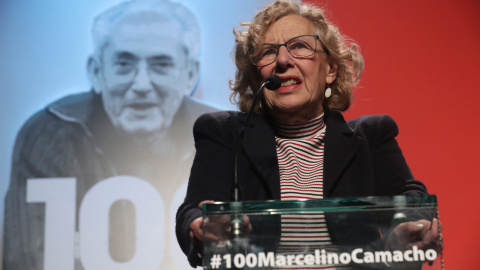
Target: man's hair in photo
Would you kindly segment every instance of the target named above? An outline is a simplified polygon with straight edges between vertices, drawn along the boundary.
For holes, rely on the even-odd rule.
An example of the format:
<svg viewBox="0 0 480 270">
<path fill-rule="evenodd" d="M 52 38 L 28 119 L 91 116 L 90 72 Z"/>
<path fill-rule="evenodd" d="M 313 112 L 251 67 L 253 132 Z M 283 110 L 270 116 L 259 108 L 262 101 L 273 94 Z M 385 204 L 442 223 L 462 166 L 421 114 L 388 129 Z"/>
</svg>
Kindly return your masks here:
<svg viewBox="0 0 480 270">
<path fill-rule="evenodd" d="M 115 25 L 126 18 L 137 18 L 142 22 L 148 23 L 160 21 L 165 19 L 174 21 L 181 27 L 183 39 L 183 43 L 190 59 L 198 59 L 200 50 L 200 28 L 194 14 L 184 6 L 178 3 L 174 3 L 167 0 L 133 0 L 120 3 L 112 7 L 98 15 L 94 20 L 92 28 L 92 33 L 95 51 L 95 54 L 99 55 L 108 40 L 108 36 Z M 158 29 L 159 32 L 165 29 Z"/>
</svg>

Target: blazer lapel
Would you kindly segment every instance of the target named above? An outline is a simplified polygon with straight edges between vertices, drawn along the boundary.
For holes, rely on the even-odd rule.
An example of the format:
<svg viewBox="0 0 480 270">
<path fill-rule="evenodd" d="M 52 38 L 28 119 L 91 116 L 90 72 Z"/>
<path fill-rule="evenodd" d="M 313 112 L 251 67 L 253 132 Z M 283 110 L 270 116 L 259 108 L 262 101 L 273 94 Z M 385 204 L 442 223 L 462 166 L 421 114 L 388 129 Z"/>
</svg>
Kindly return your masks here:
<svg viewBox="0 0 480 270">
<path fill-rule="evenodd" d="M 262 181 L 264 181 L 270 192 L 273 199 L 280 199 L 280 181 L 278 161 L 276 154 L 276 146 L 274 130 L 272 126 L 268 121 L 264 115 L 253 114 L 250 120 L 250 123 L 246 130 L 245 136 L 243 142 L 243 149 L 247 158 L 250 162 L 250 164 L 259 175 Z"/>
<path fill-rule="evenodd" d="M 329 197 L 336 183 L 359 148 L 361 140 L 355 136 L 353 132 L 347 125 L 341 113 L 325 108 L 326 136 L 325 135 L 324 167 L 324 197 Z"/>
</svg>

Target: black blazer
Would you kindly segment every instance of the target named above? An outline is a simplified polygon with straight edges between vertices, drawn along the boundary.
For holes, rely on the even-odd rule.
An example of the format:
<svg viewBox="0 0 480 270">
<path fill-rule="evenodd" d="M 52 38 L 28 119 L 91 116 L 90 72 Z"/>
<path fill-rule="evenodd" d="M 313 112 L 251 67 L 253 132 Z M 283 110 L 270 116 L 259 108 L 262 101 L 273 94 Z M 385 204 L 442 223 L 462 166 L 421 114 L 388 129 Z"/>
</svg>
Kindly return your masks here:
<svg viewBox="0 0 480 270">
<path fill-rule="evenodd" d="M 326 129 L 324 157 L 324 197 L 382 196 L 408 194 L 427 194 L 426 188 L 422 183 L 414 179 L 395 138 L 398 134 L 398 128 L 392 118 L 386 115 L 365 116 L 346 122 L 339 112 L 326 109 L 325 114 Z M 186 198 L 177 213 L 176 234 L 181 247 L 188 257 L 192 266 L 201 264 L 196 251 L 191 244 L 189 236 L 191 222 L 202 215 L 197 204 L 203 200 L 230 201 L 234 171 L 234 151 L 239 132 L 246 118 L 245 113 L 235 112 L 217 112 L 200 116 L 194 126 L 194 134 L 196 154 L 192 168 Z M 241 149 L 238 156 L 238 172 L 242 190 L 242 200 L 263 200 L 280 199 L 280 180 L 274 130 L 272 122 L 267 115 L 253 115 L 247 128 Z"/>
</svg>

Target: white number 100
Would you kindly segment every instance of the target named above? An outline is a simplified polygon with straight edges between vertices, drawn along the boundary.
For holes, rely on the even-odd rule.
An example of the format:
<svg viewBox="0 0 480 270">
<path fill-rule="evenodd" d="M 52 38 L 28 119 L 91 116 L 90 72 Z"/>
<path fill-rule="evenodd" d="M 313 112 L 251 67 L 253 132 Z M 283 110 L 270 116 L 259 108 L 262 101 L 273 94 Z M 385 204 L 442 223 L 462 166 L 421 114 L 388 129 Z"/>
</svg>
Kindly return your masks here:
<svg viewBox="0 0 480 270">
<path fill-rule="evenodd" d="M 153 185 L 141 179 L 130 176 L 116 176 L 99 182 L 88 191 L 81 202 L 79 213 L 79 230 L 77 239 L 75 231 L 76 207 L 76 178 L 68 178 L 30 179 L 27 184 L 27 203 L 45 203 L 45 240 L 44 269 L 51 269 L 74 270 L 74 257 L 78 255 L 85 269 L 158 269 L 162 261 L 165 248 L 165 207 L 160 195 Z M 112 259 L 109 252 L 109 212 L 113 204 L 119 200 L 128 200 L 135 206 L 136 214 L 136 234 L 135 253 L 132 259 L 127 262 L 118 262 Z"/>
</svg>

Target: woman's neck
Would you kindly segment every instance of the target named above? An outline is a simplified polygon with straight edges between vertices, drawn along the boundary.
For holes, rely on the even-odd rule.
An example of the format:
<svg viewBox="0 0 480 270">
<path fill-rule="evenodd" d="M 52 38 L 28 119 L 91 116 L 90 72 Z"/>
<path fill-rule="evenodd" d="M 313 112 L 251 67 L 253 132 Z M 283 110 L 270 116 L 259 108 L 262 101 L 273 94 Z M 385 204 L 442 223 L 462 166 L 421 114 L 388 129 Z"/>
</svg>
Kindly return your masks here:
<svg viewBox="0 0 480 270">
<path fill-rule="evenodd" d="M 291 123 L 291 122 L 288 123 L 274 120 L 274 124 L 275 130 L 276 135 L 281 138 L 300 139 L 312 138 L 321 133 L 322 129 L 323 131 L 325 127 L 324 117 L 323 113 L 319 116 L 314 118 L 307 121 Z"/>
</svg>

